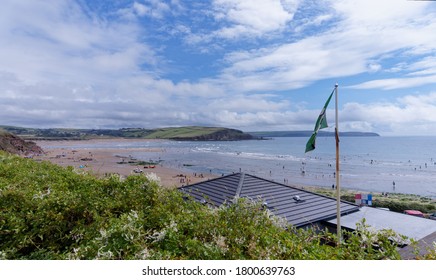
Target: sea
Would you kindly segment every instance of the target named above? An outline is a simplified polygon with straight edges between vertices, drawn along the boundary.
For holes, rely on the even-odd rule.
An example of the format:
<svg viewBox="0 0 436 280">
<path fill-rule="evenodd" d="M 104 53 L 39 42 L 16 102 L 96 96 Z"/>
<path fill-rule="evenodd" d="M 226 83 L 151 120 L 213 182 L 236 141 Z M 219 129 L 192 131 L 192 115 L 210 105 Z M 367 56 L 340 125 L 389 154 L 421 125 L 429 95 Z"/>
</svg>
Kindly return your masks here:
<svg viewBox="0 0 436 280">
<path fill-rule="evenodd" d="M 243 172 L 274 181 L 291 185 L 333 188 L 336 183 L 336 149 L 334 137 L 317 137 L 315 150 L 305 153 L 305 148 L 308 138 L 302 137 L 278 137 L 264 140 L 220 141 L 146 141 L 91 143 L 83 143 L 71 148 L 87 148 L 91 149 L 100 148 L 159 148 L 159 152 L 143 152 L 136 150 L 125 150 L 127 154 L 139 160 L 158 162 L 165 166 L 198 175 L 203 174 L 226 175 L 238 172 Z M 341 188 L 355 190 L 368 193 L 375 192 L 415 194 L 436 199 L 436 137 L 385 137 L 341 137 L 339 146 L 340 170 L 339 175 Z"/>
</svg>

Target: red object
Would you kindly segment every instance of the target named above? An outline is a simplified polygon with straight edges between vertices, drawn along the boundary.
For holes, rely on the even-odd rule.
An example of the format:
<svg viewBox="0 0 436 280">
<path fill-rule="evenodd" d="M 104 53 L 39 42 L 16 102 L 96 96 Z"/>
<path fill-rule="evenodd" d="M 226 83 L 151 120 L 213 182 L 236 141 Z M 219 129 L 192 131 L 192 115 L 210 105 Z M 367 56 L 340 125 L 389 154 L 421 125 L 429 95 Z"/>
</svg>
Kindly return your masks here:
<svg viewBox="0 0 436 280">
<path fill-rule="evenodd" d="M 415 210 L 405 210 L 404 213 L 410 215 L 420 217 L 424 217 L 424 215 L 421 211 Z"/>
</svg>

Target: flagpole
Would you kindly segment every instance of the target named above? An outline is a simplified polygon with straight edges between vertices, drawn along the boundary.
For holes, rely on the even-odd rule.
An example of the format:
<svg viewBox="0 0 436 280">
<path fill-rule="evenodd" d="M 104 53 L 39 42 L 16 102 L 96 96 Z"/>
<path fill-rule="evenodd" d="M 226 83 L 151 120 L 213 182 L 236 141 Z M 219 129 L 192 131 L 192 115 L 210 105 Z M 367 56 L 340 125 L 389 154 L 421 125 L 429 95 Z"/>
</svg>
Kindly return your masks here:
<svg viewBox="0 0 436 280">
<path fill-rule="evenodd" d="M 315 149 L 316 136 L 317 136 L 319 130 L 328 127 L 326 119 L 326 111 L 329 103 L 334 93 L 335 93 L 335 117 L 336 125 L 335 129 L 336 151 L 336 170 L 335 174 L 336 180 L 336 186 L 337 208 L 337 229 L 338 245 L 342 244 L 341 243 L 341 229 L 340 218 L 341 214 L 340 207 L 340 179 L 339 156 L 339 150 L 338 113 L 338 85 L 337 82 L 334 89 L 331 93 L 318 117 L 314 130 L 306 145 L 305 153 L 309 152 Z"/>
<path fill-rule="evenodd" d="M 338 85 L 336 82 L 335 89 L 335 124 L 336 122 L 335 129 L 336 151 L 336 186 L 337 218 L 337 229 L 338 245 L 342 244 L 341 243 L 341 226 L 340 219 L 341 215 L 340 206 L 340 178 L 339 157 L 339 136 L 338 115 Z"/>
</svg>

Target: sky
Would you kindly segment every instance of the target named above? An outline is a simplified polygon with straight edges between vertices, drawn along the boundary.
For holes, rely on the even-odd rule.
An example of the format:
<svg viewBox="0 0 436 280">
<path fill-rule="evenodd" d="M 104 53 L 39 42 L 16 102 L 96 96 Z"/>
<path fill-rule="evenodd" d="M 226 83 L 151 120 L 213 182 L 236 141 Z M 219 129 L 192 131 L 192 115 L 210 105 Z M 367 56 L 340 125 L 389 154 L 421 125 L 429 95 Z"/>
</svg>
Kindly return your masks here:
<svg viewBox="0 0 436 280">
<path fill-rule="evenodd" d="M 359 131 L 376 132 L 383 136 L 436 136 L 436 1 L 378 0 L 227 0 L 184 1 L 180 0 L 2 0 L 0 4 L 0 125 L 46 128 L 113 128 L 132 127 L 151 128 L 194 125 L 230 127 L 245 131 L 298 130 L 313 130 L 315 122 L 325 102 L 337 83 L 338 87 L 339 131 Z M 334 130 L 335 121 L 333 99 L 327 110 L 328 130 Z"/>
</svg>

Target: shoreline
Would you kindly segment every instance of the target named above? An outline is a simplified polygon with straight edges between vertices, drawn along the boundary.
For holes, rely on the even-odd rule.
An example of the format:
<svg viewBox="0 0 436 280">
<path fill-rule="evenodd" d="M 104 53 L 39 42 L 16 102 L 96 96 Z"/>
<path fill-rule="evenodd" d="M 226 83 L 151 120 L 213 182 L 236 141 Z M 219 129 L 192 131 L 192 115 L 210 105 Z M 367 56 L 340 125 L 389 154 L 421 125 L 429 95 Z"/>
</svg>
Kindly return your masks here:
<svg viewBox="0 0 436 280">
<path fill-rule="evenodd" d="M 136 174 L 155 174 L 160 180 L 162 187 L 173 188 L 196 183 L 219 177 L 213 174 L 193 174 L 180 169 L 165 166 L 160 163 L 146 164 L 132 157 L 128 152 L 162 152 L 161 148 L 138 148 L 134 147 L 130 148 L 81 148 L 73 147 L 79 144 L 92 144 L 105 142 L 107 143 L 120 142 L 159 141 L 161 140 L 127 139 L 94 139 L 90 140 L 39 140 L 34 142 L 43 149 L 44 154 L 32 157 L 38 161 L 47 161 L 64 167 L 71 166 L 76 169 L 85 171 L 100 177 L 110 174 L 118 174 L 125 177 Z"/>
<path fill-rule="evenodd" d="M 64 167 L 71 166 L 78 170 L 91 173 L 99 177 L 103 177 L 109 174 L 118 174 L 124 177 L 137 174 L 147 174 L 154 173 L 160 180 L 162 186 L 166 188 L 176 188 L 217 178 L 223 176 L 211 173 L 203 174 L 196 174 L 181 168 L 164 166 L 166 165 L 159 163 L 153 164 L 153 168 L 145 168 L 147 165 L 131 156 L 130 152 L 156 153 L 157 152 L 164 152 L 164 149 L 158 148 L 139 148 L 135 147 L 129 148 L 101 148 L 79 148 L 74 146 L 82 144 L 92 144 L 128 142 L 163 141 L 154 139 L 132 139 L 119 138 L 114 139 L 100 139 L 78 140 L 39 140 L 33 141 L 44 150 L 44 154 L 35 156 L 32 159 L 39 161 L 47 161 Z M 328 192 L 330 190 L 324 187 L 290 183 L 289 186 L 312 191 L 319 190 Z"/>
<path fill-rule="evenodd" d="M 223 176 L 222 175 L 211 173 L 197 174 L 192 171 L 186 170 L 173 166 L 165 166 L 165 163 L 153 163 L 153 168 L 145 168 L 150 164 L 135 159 L 130 154 L 136 152 L 150 153 L 165 152 L 165 149 L 157 147 L 132 147 L 114 148 L 113 143 L 155 142 L 164 141 L 157 139 L 136 139 L 115 138 L 111 139 L 69 140 L 38 140 L 34 142 L 44 150 L 44 154 L 38 156 L 34 156 L 35 161 L 46 160 L 61 166 L 71 166 L 78 170 L 82 170 L 98 176 L 103 177 L 108 174 L 118 174 L 126 177 L 130 175 L 141 174 L 155 174 L 160 180 L 161 185 L 166 188 L 176 188 L 190 184 L 194 184 L 216 178 Z M 327 195 L 335 191 L 328 187 L 301 184 L 297 183 L 287 182 L 286 185 Z M 378 197 L 383 196 L 383 192 L 366 191 L 354 189 L 342 188 L 342 195 L 347 195 L 359 193 L 370 193 Z M 417 195 L 397 193 L 391 193 L 392 196 L 417 197 L 426 197 Z M 99 148 L 85 147 L 92 144 L 100 144 Z M 107 143 L 108 147 L 101 146 L 102 143 Z M 139 172 L 135 174 L 135 170 Z"/>
</svg>

